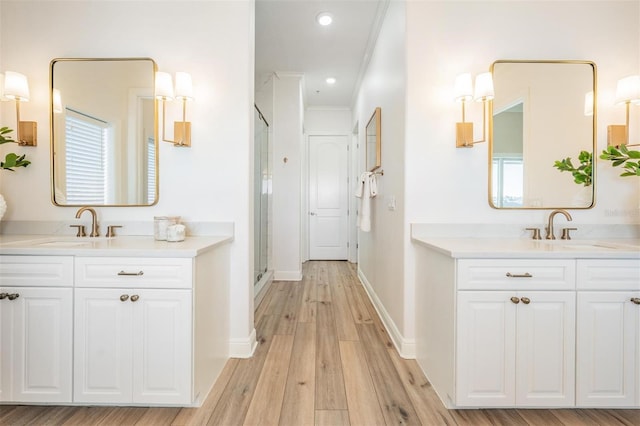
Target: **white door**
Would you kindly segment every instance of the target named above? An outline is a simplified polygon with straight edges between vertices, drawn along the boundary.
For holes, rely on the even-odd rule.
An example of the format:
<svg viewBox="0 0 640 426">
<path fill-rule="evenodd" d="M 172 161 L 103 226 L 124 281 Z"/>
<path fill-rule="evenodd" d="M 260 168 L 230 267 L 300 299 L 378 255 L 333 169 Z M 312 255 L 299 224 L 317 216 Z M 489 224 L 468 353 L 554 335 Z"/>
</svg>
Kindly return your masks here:
<svg viewBox="0 0 640 426">
<path fill-rule="evenodd" d="M 11 394 L 10 390 L 11 382 L 12 353 L 11 332 L 13 328 L 12 319 L 13 321 L 12 310 L 7 302 L 7 297 L 9 293 L 7 288 L 0 288 L 0 401 L 11 401 Z"/>
<path fill-rule="evenodd" d="M 515 296 L 515 292 L 485 291 L 459 291 L 458 295 L 457 336 L 457 371 L 456 404 L 463 406 L 512 406 L 515 401 L 515 382 L 514 373 L 515 369 L 516 327 L 515 321 L 517 305 L 510 299 Z"/>
<path fill-rule="evenodd" d="M 72 402 L 72 288 L 25 288 L 13 288 L 13 291 L 20 295 L 11 302 L 14 314 L 13 333 L 13 400 L 23 402 Z"/>
<path fill-rule="evenodd" d="M 639 355 L 636 348 L 640 327 L 640 306 L 634 304 L 631 299 L 640 296 L 638 292 L 616 291 L 612 292 L 599 291 L 595 292 L 578 292 L 578 306 L 577 310 L 578 324 L 577 347 L 577 406 L 607 406 L 630 407 L 637 403 L 635 394 L 639 373 L 636 363 Z"/>
<path fill-rule="evenodd" d="M 310 135 L 309 140 L 309 228 L 310 260 L 348 260 L 348 195 L 349 191 L 348 170 L 348 136 L 328 136 Z"/>
<path fill-rule="evenodd" d="M 515 371 L 516 385 L 516 406 L 573 406 L 575 398 L 575 293 L 562 291 L 532 292 L 520 291 L 517 295 L 520 299 L 517 309 L 516 323 L 517 329 L 516 367 Z"/>
<path fill-rule="evenodd" d="M 133 309 L 133 401 L 137 403 L 164 404 L 191 404 L 191 330 L 191 290 L 135 290 L 130 298 Z"/>
<path fill-rule="evenodd" d="M 75 289 L 74 384 L 74 402 L 130 403 L 132 399 L 132 304 L 129 300 L 132 292 L 125 289 L 81 289 Z"/>
</svg>

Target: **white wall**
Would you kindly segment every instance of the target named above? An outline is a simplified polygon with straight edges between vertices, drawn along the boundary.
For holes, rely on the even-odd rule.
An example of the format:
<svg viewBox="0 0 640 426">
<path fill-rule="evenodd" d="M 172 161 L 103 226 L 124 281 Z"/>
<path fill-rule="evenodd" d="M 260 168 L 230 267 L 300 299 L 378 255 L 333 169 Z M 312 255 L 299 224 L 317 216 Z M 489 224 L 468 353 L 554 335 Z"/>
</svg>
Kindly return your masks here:
<svg viewBox="0 0 640 426">
<path fill-rule="evenodd" d="M 385 176 L 378 176 L 378 194 L 372 201 L 372 220 L 371 233 L 359 232 L 359 274 L 368 284 L 385 311 L 381 313 L 392 334 L 404 335 L 407 304 L 405 298 L 404 260 L 405 172 L 405 112 L 406 68 L 405 3 L 391 1 L 367 70 L 357 97 L 353 122 L 359 125 L 360 146 L 364 147 L 364 129 L 376 107 L 381 107 L 382 126 L 381 149 L 381 165 Z M 364 171 L 364 149 L 360 149 L 360 172 Z M 397 207 L 393 211 L 387 207 L 393 197 Z M 400 351 L 407 351 L 401 347 L 412 342 L 399 342 Z"/>
<path fill-rule="evenodd" d="M 241 1 L 146 1 L 134 2 L 18 1 L 0 1 L 0 69 L 22 72 L 28 76 L 32 100 L 22 108 L 23 119 L 37 121 L 39 145 L 35 148 L 11 148 L 28 154 L 31 165 L 14 173 L 1 171 L 0 191 L 10 205 L 4 220 L 43 221 L 61 221 L 72 219 L 77 208 L 56 207 L 50 202 L 49 97 L 49 63 L 55 57 L 152 57 L 160 69 L 167 72 L 188 71 L 193 76 L 195 100 L 186 111 L 192 123 L 192 148 L 179 149 L 161 141 L 159 149 L 160 199 L 156 206 L 140 208 L 97 208 L 101 223 L 117 223 L 123 221 L 152 221 L 154 215 L 181 215 L 186 222 L 235 222 L 235 237 L 231 249 L 231 339 L 248 347 L 253 326 L 252 283 L 253 243 L 251 238 L 252 204 L 252 135 L 254 68 L 253 0 Z M 2 103 L 2 124 L 13 125 L 13 105 Z"/>
<path fill-rule="evenodd" d="M 543 2 L 535 1 L 474 2 L 424 1 L 407 2 L 407 54 L 408 58 L 406 156 L 406 226 L 412 223 L 472 223 L 543 225 L 549 210 L 508 211 L 491 209 L 487 201 L 487 145 L 483 144 L 470 149 L 455 149 L 455 124 L 459 115 L 459 105 L 453 102 L 452 89 L 455 76 L 465 71 L 474 74 L 488 70 L 492 62 L 498 59 L 581 59 L 595 61 L 598 73 L 598 115 L 597 154 L 606 147 L 606 125 L 623 121 L 623 108 L 611 106 L 616 83 L 619 78 L 640 72 L 640 1 Z M 577 231 L 574 238 L 580 238 L 580 224 L 640 224 L 640 179 L 618 177 L 619 171 L 601 161 L 598 165 L 596 179 L 597 190 L 596 205 L 592 210 L 571 210 Z M 407 300 L 412 299 L 415 289 L 415 259 L 409 231 L 405 229 L 405 289 Z M 413 312 L 406 308 L 405 313 L 410 316 L 403 330 L 405 338 L 414 338 Z"/>
<path fill-rule="evenodd" d="M 303 130 L 302 131 L 304 113 L 301 87 L 302 75 L 280 73 L 274 81 L 273 128 L 273 153 L 274 157 L 273 168 L 273 254 L 274 280 L 301 280 L 302 274 L 301 214 L 302 200 L 301 190 L 303 154 L 302 150 Z"/>
</svg>

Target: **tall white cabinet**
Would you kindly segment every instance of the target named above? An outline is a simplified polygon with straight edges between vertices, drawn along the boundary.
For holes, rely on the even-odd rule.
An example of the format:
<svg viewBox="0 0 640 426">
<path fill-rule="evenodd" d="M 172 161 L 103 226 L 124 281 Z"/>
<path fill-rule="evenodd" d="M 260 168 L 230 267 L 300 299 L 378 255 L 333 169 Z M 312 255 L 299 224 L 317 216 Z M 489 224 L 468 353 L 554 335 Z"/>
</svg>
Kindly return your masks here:
<svg viewBox="0 0 640 426">
<path fill-rule="evenodd" d="M 437 393 L 447 407 L 615 407 L 640 408 L 640 260 L 634 252 L 627 258 L 581 258 L 577 251 L 549 256 L 538 252 L 502 253 L 498 250 L 491 256 L 483 246 L 477 252 L 452 255 L 453 249 L 417 245 L 417 299 L 416 344 L 417 360 Z M 544 242 L 532 247 L 545 250 Z"/>
</svg>

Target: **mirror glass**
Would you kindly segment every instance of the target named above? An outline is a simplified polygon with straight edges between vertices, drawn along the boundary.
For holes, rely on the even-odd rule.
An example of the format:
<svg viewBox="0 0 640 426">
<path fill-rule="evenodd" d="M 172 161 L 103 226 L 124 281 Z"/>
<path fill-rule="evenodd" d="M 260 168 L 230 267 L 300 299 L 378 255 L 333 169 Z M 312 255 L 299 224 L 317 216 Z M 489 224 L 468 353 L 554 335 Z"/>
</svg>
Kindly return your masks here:
<svg viewBox="0 0 640 426">
<path fill-rule="evenodd" d="M 91 205 L 98 206 L 146 206 L 156 204 L 158 196 L 157 121 L 157 110 L 154 95 L 155 62 L 148 58 L 126 58 L 110 59 L 100 58 L 96 59 L 54 59 L 50 66 L 51 95 L 52 198 L 54 205 L 69 206 Z"/>
<path fill-rule="evenodd" d="M 517 61 L 499 60 L 492 65 L 495 95 L 490 112 L 489 165 L 490 174 L 489 201 L 493 208 L 591 208 L 594 203 L 594 186 L 575 183 L 572 171 L 561 171 L 554 166 L 555 162 L 570 158 L 573 166 L 578 169 L 581 164 L 579 156 L 582 151 L 588 152 L 592 160 L 595 149 L 595 103 L 596 69 L 594 63 L 586 61 Z M 591 159 L 583 164 L 590 167 Z"/>
<path fill-rule="evenodd" d="M 372 172 L 381 167 L 381 108 L 377 107 L 375 110 L 366 127 L 366 170 Z"/>
</svg>

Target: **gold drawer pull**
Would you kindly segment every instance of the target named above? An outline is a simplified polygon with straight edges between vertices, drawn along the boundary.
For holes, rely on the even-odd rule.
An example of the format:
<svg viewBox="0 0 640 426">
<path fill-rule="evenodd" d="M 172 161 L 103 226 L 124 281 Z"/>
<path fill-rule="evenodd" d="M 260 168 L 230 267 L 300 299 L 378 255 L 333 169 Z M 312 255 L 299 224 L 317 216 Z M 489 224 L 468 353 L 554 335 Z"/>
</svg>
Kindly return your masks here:
<svg viewBox="0 0 640 426">
<path fill-rule="evenodd" d="M 141 276 L 145 273 L 143 271 L 135 272 L 126 272 L 122 270 L 116 275 L 123 276 Z"/>
<path fill-rule="evenodd" d="M 131 302 L 135 302 L 139 300 L 139 295 L 132 295 L 130 298 Z"/>
<path fill-rule="evenodd" d="M 124 294 L 120 296 L 120 300 L 123 302 L 124 302 L 129 299 L 129 295 L 125 294 Z"/>
<path fill-rule="evenodd" d="M 534 276 L 527 272 L 523 274 L 513 274 L 509 272 L 507 272 L 506 275 L 507 277 L 512 278 L 530 278 Z"/>
<path fill-rule="evenodd" d="M 529 304 L 531 301 L 530 299 L 526 297 L 522 297 L 520 300 L 525 304 Z"/>
<path fill-rule="evenodd" d="M 10 295 L 7 293 L 0 293 L 0 300 L 7 298 Z"/>
<path fill-rule="evenodd" d="M 631 297 L 630 301 L 637 305 L 640 305 L 640 298 L 634 298 L 636 297 L 632 298 Z"/>
<path fill-rule="evenodd" d="M 513 302 L 511 303 L 517 304 L 521 301 L 520 300 L 519 298 L 514 296 L 509 299 Z"/>
</svg>

